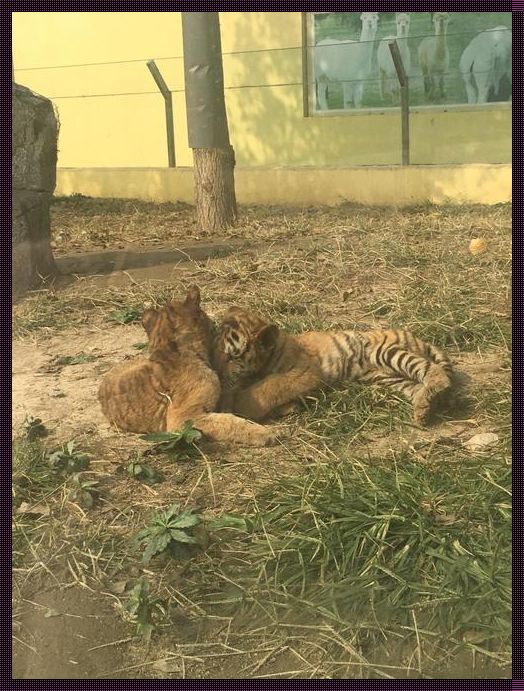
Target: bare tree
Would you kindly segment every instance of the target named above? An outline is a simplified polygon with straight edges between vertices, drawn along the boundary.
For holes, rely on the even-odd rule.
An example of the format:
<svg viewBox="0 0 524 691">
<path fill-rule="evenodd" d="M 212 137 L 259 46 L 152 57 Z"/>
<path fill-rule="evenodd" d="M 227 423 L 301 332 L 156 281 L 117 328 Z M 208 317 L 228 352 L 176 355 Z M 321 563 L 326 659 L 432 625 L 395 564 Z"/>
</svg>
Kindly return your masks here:
<svg viewBox="0 0 524 691">
<path fill-rule="evenodd" d="M 230 143 L 225 105 L 223 72 L 219 17 L 217 12 L 182 12 L 186 104 L 189 145 L 193 150 L 195 197 L 198 223 L 203 231 L 218 231 L 234 224 L 237 214 L 234 181 L 235 155 Z"/>
</svg>

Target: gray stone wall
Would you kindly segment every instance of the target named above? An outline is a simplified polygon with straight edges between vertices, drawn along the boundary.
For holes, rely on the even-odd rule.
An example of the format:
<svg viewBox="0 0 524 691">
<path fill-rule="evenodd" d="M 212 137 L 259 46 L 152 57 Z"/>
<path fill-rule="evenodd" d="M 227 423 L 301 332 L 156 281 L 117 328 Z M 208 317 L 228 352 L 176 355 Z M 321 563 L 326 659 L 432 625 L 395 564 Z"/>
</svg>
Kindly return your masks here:
<svg viewBox="0 0 524 691">
<path fill-rule="evenodd" d="M 13 210 L 12 231 L 13 254 L 12 271 L 12 286 L 14 299 L 39 283 L 40 279 L 57 273 L 50 245 L 50 221 L 49 208 L 56 181 L 58 123 L 50 100 L 33 92 L 27 88 L 13 83 L 12 122 L 12 136 L 13 140 L 12 163 Z"/>
</svg>

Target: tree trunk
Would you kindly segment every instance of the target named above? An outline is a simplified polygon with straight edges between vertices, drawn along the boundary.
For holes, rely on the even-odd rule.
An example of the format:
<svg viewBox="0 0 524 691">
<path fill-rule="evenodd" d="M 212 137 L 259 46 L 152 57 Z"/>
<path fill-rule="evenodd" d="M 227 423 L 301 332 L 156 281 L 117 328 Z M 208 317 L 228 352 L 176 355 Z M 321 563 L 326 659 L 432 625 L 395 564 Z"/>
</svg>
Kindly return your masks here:
<svg viewBox="0 0 524 691">
<path fill-rule="evenodd" d="M 217 148 L 193 149 L 195 172 L 194 181 L 195 197 L 198 225 L 203 232 L 214 232 L 232 226 L 236 220 L 237 214 L 234 181 L 234 170 L 235 160 L 233 147 L 229 145 L 229 149 Z"/>
<path fill-rule="evenodd" d="M 235 157 L 233 148 L 230 144 L 225 103 L 219 17 L 218 12 L 182 12 L 186 106 L 188 126 L 188 145 L 193 149 L 195 202 L 199 227 L 203 232 L 214 232 L 222 230 L 234 224 L 237 214 L 234 180 Z"/>
</svg>

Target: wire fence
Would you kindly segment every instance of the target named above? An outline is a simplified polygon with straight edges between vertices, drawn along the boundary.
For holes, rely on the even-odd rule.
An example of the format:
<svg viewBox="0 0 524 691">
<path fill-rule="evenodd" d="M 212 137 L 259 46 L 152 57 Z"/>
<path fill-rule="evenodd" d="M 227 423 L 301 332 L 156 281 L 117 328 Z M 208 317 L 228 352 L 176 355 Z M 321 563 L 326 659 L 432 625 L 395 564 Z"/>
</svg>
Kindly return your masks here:
<svg viewBox="0 0 524 691">
<path fill-rule="evenodd" d="M 406 110 L 439 106 L 447 107 L 476 105 L 480 103 L 511 101 L 511 62 L 495 74 L 498 80 L 495 84 L 493 65 L 485 60 L 481 64 L 490 66 L 484 69 L 460 69 L 460 57 L 464 48 L 480 32 L 470 31 L 455 31 L 446 33 L 446 39 L 453 47 L 453 69 L 442 70 L 430 79 L 418 62 L 417 51 L 411 50 L 413 57 L 405 67 L 409 83 L 403 87 L 395 70 L 391 67 L 387 74 L 379 70 L 378 49 L 381 43 L 393 40 L 393 36 L 378 37 L 370 41 L 325 39 L 319 44 L 304 39 L 304 45 L 225 51 L 221 54 L 227 59 L 256 54 L 261 56 L 255 71 L 262 73 L 267 69 L 292 72 L 295 79 L 267 81 L 255 80 L 237 84 L 225 83 L 224 90 L 228 93 L 252 90 L 300 89 L 304 113 L 311 116 L 342 115 L 366 112 L 370 113 L 402 108 L 403 123 L 407 122 Z M 150 57 L 16 68 L 15 73 L 30 73 L 35 71 L 81 69 L 127 65 L 147 65 L 153 62 L 183 61 L 183 55 Z M 340 58 L 341 45 L 345 56 L 355 57 L 355 63 L 366 49 L 370 57 L 365 70 L 348 69 L 348 78 L 340 77 L 341 70 L 321 73 L 317 58 L 319 49 L 330 49 L 328 56 Z M 59 93 L 48 95 L 52 101 L 132 97 L 159 96 L 159 89 L 145 89 L 71 94 Z M 409 40 L 412 46 L 430 37 L 435 38 L 435 34 L 429 32 L 410 35 Z M 404 56 L 409 49 L 408 36 L 397 39 L 397 47 L 402 44 Z M 272 57 L 284 53 L 293 54 L 292 60 L 279 62 Z M 183 86 L 171 87 L 166 88 L 173 95 L 186 93 Z M 490 87 L 480 99 L 480 82 L 489 83 Z M 177 65 L 177 78 L 183 77 L 183 64 Z M 266 102 L 268 118 L 273 110 Z M 224 72 L 227 81 L 228 66 L 226 61 Z M 167 128 L 172 128 L 172 123 L 166 122 Z M 173 77 L 172 71 L 164 69 L 168 73 Z"/>
<path fill-rule="evenodd" d="M 300 87 L 306 89 L 311 105 L 309 114 L 315 114 L 317 109 L 314 97 L 317 85 L 315 77 L 315 45 L 308 43 L 304 45 L 273 48 L 263 48 L 223 52 L 223 56 L 238 56 L 256 54 L 271 55 L 284 52 L 300 52 L 303 60 L 307 61 L 307 79 L 302 74 L 296 79 L 270 82 L 254 81 L 242 84 L 225 84 L 224 88 L 226 92 L 250 89 L 275 89 Z M 349 110 L 338 92 L 346 85 L 359 82 L 366 96 L 360 107 L 369 110 L 393 105 L 385 102 L 380 93 L 380 79 L 377 73 L 377 65 L 373 64 L 368 75 L 345 79 L 337 78 L 329 78 L 330 93 L 327 110 L 342 111 Z M 465 82 L 470 76 L 470 72 L 455 68 L 441 74 L 450 96 L 445 105 L 468 104 Z M 106 67 L 131 64 L 139 64 L 146 65 L 150 58 L 134 58 L 125 60 L 102 61 L 16 68 L 15 74 L 49 70 L 66 70 L 74 68 Z M 146 89 L 73 94 L 55 93 L 48 97 L 54 100 L 64 100 L 117 97 L 146 96 L 158 94 L 157 90 Z M 435 105 L 434 101 L 428 101 L 423 94 L 423 77 L 419 66 L 415 63 L 408 73 L 411 83 L 412 97 L 411 106 Z M 175 56 L 155 56 L 154 61 L 183 61 L 183 55 Z M 352 42 L 351 48 L 361 47 L 367 43 L 373 43 L 376 47 L 384 38 L 366 42 Z M 491 69 L 476 69 L 474 77 L 491 76 Z M 452 37 L 471 37 L 473 32 L 454 32 L 448 34 L 448 39 Z M 491 100 L 511 100 L 511 90 L 507 88 L 502 98 L 495 95 Z M 170 88 L 171 94 L 183 94 L 186 90 L 182 86 Z M 433 35 L 428 33 L 408 37 L 415 41 Z M 340 47 L 340 42 L 324 43 L 321 48 Z M 319 113 L 327 108 L 318 108 Z M 373 60 L 376 64 L 376 50 Z M 227 79 L 227 68 L 225 74 Z"/>
<path fill-rule="evenodd" d="M 35 66 L 16 68 L 16 72 L 39 71 L 44 70 L 99 66 L 123 64 L 140 63 L 144 63 L 151 59 L 158 60 L 183 60 L 183 55 L 175 56 L 163 56 L 136 58 L 124 60 L 100 61 L 96 62 L 64 64 L 60 65 Z M 289 51 L 303 51 L 304 48 L 311 49 L 316 48 L 316 44 L 312 44 L 306 43 L 305 45 L 282 47 L 249 49 L 232 51 L 223 51 L 222 56 L 230 56 L 260 53 L 269 53 Z M 469 30 L 468 32 L 448 32 L 446 37 L 471 36 L 475 34 Z M 434 35 L 430 33 L 409 36 L 409 40 L 417 40 Z M 379 38 L 371 41 L 363 41 L 359 43 L 378 43 L 383 39 Z M 338 41 L 329 44 L 324 42 L 323 46 L 335 46 L 340 45 Z M 485 31 L 493 31 L 496 29 L 489 29 Z"/>
</svg>

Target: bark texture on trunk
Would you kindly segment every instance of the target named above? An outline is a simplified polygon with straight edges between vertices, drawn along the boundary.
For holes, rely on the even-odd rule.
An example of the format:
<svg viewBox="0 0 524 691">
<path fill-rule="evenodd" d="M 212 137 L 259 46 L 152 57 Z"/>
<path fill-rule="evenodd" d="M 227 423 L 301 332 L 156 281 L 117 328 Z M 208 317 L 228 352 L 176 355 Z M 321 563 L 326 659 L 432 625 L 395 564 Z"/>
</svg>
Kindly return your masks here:
<svg viewBox="0 0 524 691">
<path fill-rule="evenodd" d="M 231 226 L 236 222 L 237 214 L 234 179 L 234 173 L 235 159 L 233 146 L 226 148 L 202 148 L 193 150 L 194 158 L 194 183 L 197 218 L 200 229 L 205 232 L 215 232 Z"/>
</svg>

